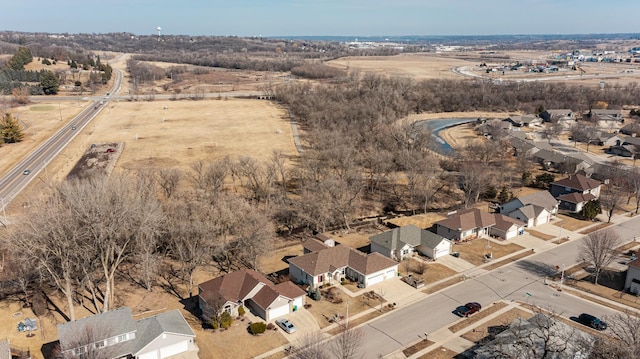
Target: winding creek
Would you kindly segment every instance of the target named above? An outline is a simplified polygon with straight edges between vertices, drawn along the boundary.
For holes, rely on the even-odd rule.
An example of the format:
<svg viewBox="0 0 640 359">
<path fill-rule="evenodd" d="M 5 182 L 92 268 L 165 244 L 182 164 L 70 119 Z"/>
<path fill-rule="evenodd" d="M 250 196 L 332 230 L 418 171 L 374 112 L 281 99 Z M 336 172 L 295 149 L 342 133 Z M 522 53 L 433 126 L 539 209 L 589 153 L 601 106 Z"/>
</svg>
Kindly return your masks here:
<svg viewBox="0 0 640 359">
<path fill-rule="evenodd" d="M 436 150 L 441 153 L 446 155 L 450 155 L 455 152 L 453 148 L 445 141 L 439 136 L 440 131 L 455 126 L 475 121 L 477 120 L 474 118 L 450 118 L 448 119 L 435 119 L 419 121 L 418 124 L 424 127 L 432 132 L 432 134 L 440 145 Z"/>
</svg>

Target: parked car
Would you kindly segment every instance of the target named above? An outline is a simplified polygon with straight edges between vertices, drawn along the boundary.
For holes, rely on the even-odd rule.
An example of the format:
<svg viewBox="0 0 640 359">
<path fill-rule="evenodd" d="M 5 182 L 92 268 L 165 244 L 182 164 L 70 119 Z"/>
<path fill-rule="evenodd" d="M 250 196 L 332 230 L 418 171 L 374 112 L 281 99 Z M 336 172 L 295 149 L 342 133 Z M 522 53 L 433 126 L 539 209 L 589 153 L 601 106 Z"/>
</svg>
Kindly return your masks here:
<svg viewBox="0 0 640 359">
<path fill-rule="evenodd" d="M 607 329 L 607 323 L 596 317 L 592 315 L 584 313 L 583 313 L 578 316 L 578 321 L 583 324 L 597 330 L 603 330 Z"/>
<path fill-rule="evenodd" d="M 481 306 L 479 303 L 475 302 L 469 302 L 463 306 L 457 307 L 454 313 L 462 317 L 467 317 L 481 310 Z"/>
<path fill-rule="evenodd" d="M 72 126 L 71 128 L 72 130 L 76 130 L 76 126 Z"/>
<path fill-rule="evenodd" d="M 286 319 L 278 319 L 275 321 L 278 326 L 282 328 L 285 332 L 290 334 L 296 331 L 296 329 L 294 325 L 289 321 Z"/>
<path fill-rule="evenodd" d="M 26 169 L 28 170 L 24 170 L 23 173 L 23 175 L 29 175 L 30 174 L 30 170 Z"/>
</svg>

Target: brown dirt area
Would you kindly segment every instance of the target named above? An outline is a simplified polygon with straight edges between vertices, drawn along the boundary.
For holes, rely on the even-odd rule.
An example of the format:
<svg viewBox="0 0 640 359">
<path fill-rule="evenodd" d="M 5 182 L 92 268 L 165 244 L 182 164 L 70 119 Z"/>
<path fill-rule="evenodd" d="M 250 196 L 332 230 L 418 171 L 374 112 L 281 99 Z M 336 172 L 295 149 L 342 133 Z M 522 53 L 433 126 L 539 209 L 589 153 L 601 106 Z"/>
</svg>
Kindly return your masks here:
<svg viewBox="0 0 640 359">
<path fill-rule="evenodd" d="M 438 221 L 446 218 L 446 216 L 436 213 L 424 213 L 411 216 L 406 216 L 394 218 L 387 221 L 387 222 L 399 227 L 404 226 L 411 224 L 423 229 L 430 228 L 434 223 Z"/>
<path fill-rule="evenodd" d="M 569 231 L 576 231 L 582 228 L 594 223 L 586 220 L 582 220 L 560 214 L 558 214 L 557 217 L 560 221 L 554 222 L 553 225 L 560 227 Z"/>
<path fill-rule="evenodd" d="M 414 354 L 428 347 L 433 344 L 435 343 L 427 339 L 423 339 L 417 343 L 403 350 L 403 354 L 407 357 L 409 357 Z"/>
<path fill-rule="evenodd" d="M 491 320 L 477 327 L 472 330 L 465 333 L 460 337 L 476 343 L 488 336 L 489 331 L 488 330 L 489 327 L 505 325 L 511 324 L 514 320 L 518 318 L 522 318 L 526 319 L 531 318 L 533 314 L 518 308 L 514 308 Z"/>
<path fill-rule="evenodd" d="M 439 347 L 419 357 L 419 359 L 450 359 L 456 357 L 459 353 L 443 347 Z"/>
<path fill-rule="evenodd" d="M 529 234 L 540 239 L 546 240 L 550 240 L 556 238 L 556 236 L 547 234 L 537 231 L 529 229 L 527 229 L 528 234 Z"/>
<path fill-rule="evenodd" d="M 487 239 L 475 239 L 470 241 L 459 243 L 455 243 L 451 251 L 460 253 L 460 258 L 477 266 L 486 262 L 485 255 L 490 252 L 492 253 L 493 260 L 520 250 L 525 248 L 521 246 L 513 243 L 500 244 L 492 240 L 489 241 L 491 248 L 487 248 Z"/>
<path fill-rule="evenodd" d="M 585 230 L 578 232 L 581 234 L 588 234 L 607 227 L 613 225 L 613 223 L 601 223 L 599 224 L 598 224 Z"/>
</svg>

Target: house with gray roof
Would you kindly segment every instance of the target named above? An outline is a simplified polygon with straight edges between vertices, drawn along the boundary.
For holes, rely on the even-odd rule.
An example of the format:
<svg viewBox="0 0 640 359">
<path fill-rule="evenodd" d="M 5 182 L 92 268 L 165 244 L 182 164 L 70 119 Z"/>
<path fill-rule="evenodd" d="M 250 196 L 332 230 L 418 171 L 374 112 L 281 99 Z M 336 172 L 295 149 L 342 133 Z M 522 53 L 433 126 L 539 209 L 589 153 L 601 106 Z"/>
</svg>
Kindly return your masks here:
<svg viewBox="0 0 640 359">
<path fill-rule="evenodd" d="M 543 122 L 542 118 L 532 114 L 525 115 L 521 115 L 511 116 L 505 120 L 510 123 L 515 127 L 530 127 L 535 125 L 539 125 Z"/>
<path fill-rule="evenodd" d="M 557 213 L 559 208 L 559 201 L 553 197 L 549 191 L 542 190 L 528 195 L 519 197 L 499 206 L 499 212 L 504 215 L 524 223 L 526 227 L 533 227 L 550 222 Z"/>
<path fill-rule="evenodd" d="M 451 251 L 452 243 L 451 241 L 441 236 L 427 230 L 422 229 L 414 225 L 407 225 L 392 229 L 370 237 L 371 247 L 371 251 L 399 261 L 404 259 L 416 253 L 419 253 L 433 259 L 448 255 Z"/>
<path fill-rule="evenodd" d="M 61 353 L 66 357 L 76 357 L 81 358 L 97 356 L 107 358 L 136 358 L 140 359 L 165 358 L 188 352 L 196 353 L 198 349 L 194 341 L 195 335 L 178 309 L 135 321 L 128 306 L 117 309 L 66 323 L 57 325 Z"/>
<path fill-rule="evenodd" d="M 306 292 L 289 281 L 275 284 L 256 271 L 251 269 L 234 271 L 202 283 L 198 286 L 199 290 L 199 304 L 204 316 L 209 317 L 226 311 L 233 316 L 238 316 L 238 307 L 243 306 L 249 309 L 257 315 L 267 321 L 286 315 L 296 310 L 303 308 Z"/>
<path fill-rule="evenodd" d="M 434 223 L 436 233 L 442 237 L 457 241 L 463 241 L 490 235 L 490 227 L 495 225 L 495 217 L 487 212 L 481 210 L 476 208 L 457 211 L 447 218 Z"/>
<path fill-rule="evenodd" d="M 289 259 L 289 275 L 292 281 L 310 286 L 315 288 L 321 285 L 341 283 L 342 279 L 349 279 L 358 283 L 359 287 L 365 288 L 369 286 L 397 276 L 398 262 L 378 253 L 365 254 L 355 249 L 342 245 L 338 245 Z"/>
</svg>

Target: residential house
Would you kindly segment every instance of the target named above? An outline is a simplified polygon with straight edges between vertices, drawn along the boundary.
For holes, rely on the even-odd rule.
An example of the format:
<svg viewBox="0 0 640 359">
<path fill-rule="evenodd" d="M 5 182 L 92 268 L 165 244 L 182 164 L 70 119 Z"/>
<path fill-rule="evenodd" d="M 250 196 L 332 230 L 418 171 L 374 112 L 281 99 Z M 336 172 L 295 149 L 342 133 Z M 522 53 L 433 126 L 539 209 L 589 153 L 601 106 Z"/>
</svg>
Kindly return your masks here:
<svg viewBox="0 0 640 359">
<path fill-rule="evenodd" d="M 342 245 L 338 245 L 289 259 L 289 273 L 291 280 L 297 283 L 317 287 L 324 284 L 341 283 L 342 279 L 347 279 L 357 282 L 360 287 L 364 288 L 369 286 L 397 276 L 398 262 L 386 257 L 379 253 L 366 254 L 352 248 Z"/>
<path fill-rule="evenodd" d="M 635 136 L 640 136 L 640 123 L 636 121 L 627 124 L 620 129 L 619 132 L 626 135 L 637 137 Z"/>
<path fill-rule="evenodd" d="M 610 146 L 608 150 L 606 152 L 609 154 L 625 157 L 627 157 L 631 158 L 635 156 L 639 153 L 638 149 L 636 145 L 631 145 L 627 144 L 629 145 Z"/>
<path fill-rule="evenodd" d="M 586 115 L 590 117 L 597 116 L 598 120 L 602 122 L 609 123 L 611 122 L 616 123 L 624 122 L 622 115 L 621 110 L 601 109 L 593 109 Z"/>
<path fill-rule="evenodd" d="M 570 109 L 550 109 L 542 112 L 539 116 L 546 121 L 550 122 L 556 120 L 563 122 L 575 122 L 576 118 L 575 113 Z"/>
<path fill-rule="evenodd" d="M 490 228 L 490 235 L 493 236 L 508 240 L 520 235 L 524 234 L 525 223 L 519 220 L 500 214 L 494 214 L 496 224 Z"/>
<path fill-rule="evenodd" d="M 526 114 L 528 115 L 516 116 L 511 116 L 505 120 L 509 122 L 515 127 L 530 127 L 542 124 L 542 118 L 532 114 Z"/>
<path fill-rule="evenodd" d="M 590 140 L 590 143 L 599 146 L 613 146 L 620 145 L 623 141 L 623 136 L 619 136 L 618 134 L 605 131 L 599 131 L 596 137 Z"/>
<path fill-rule="evenodd" d="M 66 357 L 75 357 L 82 358 L 86 357 L 123 358 L 149 359 L 166 358 L 191 351 L 198 352 L 194 341 L 195 335 L 178 309 L 134 321 L 129 307 L 123 307 L 114 310 L 58 325 L 58 332 L 61 352 Z"/>
<path fill-rule="evenodd" d="M 395 260 L 402 260 L 415 253 L 419 253 L 433 259 L 448 255 L 451 252 L 452 242 L 445 238 L 429 231 L 420 228 L 414 225 L 405 225 L 407 226 L 398 227 L 390 230 L 370 237 L 371 247 L 371 251 L 378 253 Z"/>
<path fill-rule="evenodd" d="M 441 236 L 452 240 L 461 241 L 467 240 L 489 235 L 491 226 L 495 225 L 495 218 L 493 215 L 476 208 L 472 208 L 455 212 L 447 218 L 434 223 L 436 233 Z"/>
<path fill-rule="evenodd" d="M 640 294 L 640 258 L 638 258 L 628 263 L 628 269 L 626 275 L 625 284 L 624 289 L 631 293 L 636 294 Z"/>
<path fill-rule="evenodd" d="M 532 227 L 547 223 L 551 221 L 558 211 L 559 205 L 558 201 L 553 197 L 549 191 L 542 190 L 528 195 L 516 198 L 500 206 L 499 211 L 500 213 L 517 220 L 524 222 L 526 227 Z"/>
<path fill-rule="evenodd" d="M 241 305 L 251 310 L 258 316 L 267 321 L 286 315 L 303 307 L 306 292 L 289 281 L 284 282 L 276 285 L 256 271 L 251 269 L 231 272 L 200 284 L 199 289 L 199 305 L 204 315 L 211 316 L 225 311 L 234 316 L 238 316 L 238 309 Z"/>
<path fill-rule="evenodd" d="M 599 198 L 602 182 L 589 178 L 579 174 L 575 174 L 561 180 L 550 183 L 550 191 L 553 196 L 560 201 L 560 208 L 575 212 L 579 212 L 586 203 L 591 200 L 595 200 Z"/>
<path fill-rule="evenodd" d="M 632 145 L 640 147 L 640 137 L 624 137 L 622 141 L 622 145 Z"/>
<path fill-rule="evenodd" d="M 331 247 L 335 246 L 336 242 L 331 238 L 323 234 L 319 233 L 314 238 L 310 238 L 306 240 L 302 243 L 303 249 L 303 254 L 314 252 Z"/>
</svg>

